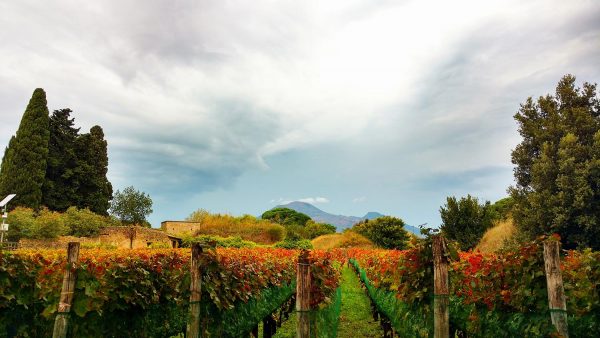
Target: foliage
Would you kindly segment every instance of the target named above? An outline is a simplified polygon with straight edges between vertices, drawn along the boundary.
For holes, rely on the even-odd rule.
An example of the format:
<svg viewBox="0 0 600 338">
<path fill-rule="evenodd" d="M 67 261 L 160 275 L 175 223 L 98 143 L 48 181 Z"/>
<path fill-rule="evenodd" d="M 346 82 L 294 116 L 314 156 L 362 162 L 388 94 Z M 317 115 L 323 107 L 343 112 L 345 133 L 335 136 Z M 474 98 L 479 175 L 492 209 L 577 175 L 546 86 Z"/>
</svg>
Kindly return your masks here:
<svg viewBox="0 0 600 338">
<path fill-rule="evenodd" d="M 214 243 L 216 247 L 231 248 L 252 248 L 257 246 L 256 242 L 247 241 L 238 236 L 232 237 L 225 237 L 206 235 L 200 235 L 198 236 L 186 236 L 182 238 L 183 247 L 191 247 L 193 243 Z"/>
<path fill-rule="evenodd" d="M 276 248 L 293 249 L 311 249 L 313 248 L 312 244 L 309 240 L 303 239 L 294 239 L 286 238 L 285 240 L 275 243 L 274 247 Z"/>
<path fill-rule="evenodd" d="M 23 237 L 28 238 L 42 239 L 47 238 L 55 238 L 62 235 L 68 235 L 82 237 L 92 237 L 98 235 L 101 228 L 108 226 L 119 225 L 112 218 L 95 214 L 86 209 L 80 210 L 75 207 L 71 207 L 64 213 L 53 212 L 45 208 L 37 212 L 28 208 L 18 207 L 8 213 L 8 221 L 10 225 L 8 235 L 9 240 L 16 241 Z"/>
<path fill-rule="evenodd" d="M 304 228 L 305 238 L 309 239 L 313 239 L 320 236 L 330 234 L 336 233 L 336 227 L 330 224 L 313 222 L 315 221 L 309 220 L 306 224 Z"/>
<path fill-rule="evenodd" d="M 42 88 L 36 88 L 26 108 L 15 136 L 12 137 L 5 151 L 0 170 L 0 195 L 5 196 L 12 193 L 17 195 L 10 205 L 29 207 L 35 209 L 41 207 L 42 197 L 42 186 L 46 172 L 48 153 L 49 129 L 48 112 L 46 94 Z"/>
<path fill-rule="evenodd" d="M 93 237 L 98 235 L 103 227 L 110 226 L 114 226 L 119 225 L 112 218 L 96 214 L 87 209 L 79 209 L 76 207 L 70 207 L 62 215 L 66 227 L 69 229 L 67 234 L 72 236 L 83 237 Z"/>
<path fill-rule="evenodd" d="M 557 84 L 555 96 L 549 95 L 539 97 L 535 102 L 530 96 L 514 116 L 519 126 L 519 132 L 523 139 L 512 152 L 512 161 L 516 166 L 514 170 L 516 185 L 509 190 L 515 201 L 514 217 L 518 227 L 532 238 L 538 235 L 556 233 L 560 234 L 564 245 L 568 248 L 583 247 L 591 247 L 596 250 L 600 249 L 600 101 L 594 84 L 584 83 L 582 88 L 575 88 L 575 77 L 567 74 Z"/>
<path fill-rule="evenodd" d="M 38 87 L 34 92 L 25 112 L 16 135 L 12 137 L 3 157 L 0 172 L 0 194 L 16 193 L 17 196 L 10 206 L 22 206 L 36 209 L 45 206 L 54 211 L 64 211 L 71 206 L 87 208 L 96 213 L 106 215 L 112 195 L 112 186 L 106 177 L 108 165 L 107 146 L 101 126 L 94 126 L 88 134 L 78 135 L 79 129 L 74 127 L 74 119 L 70 117 L 72 111 L 68 108 L 57 110 L 49 117 L 45 92 Z"/>
<path fill-rule="evenodd" d="M 450 299 L 451 335 L 475 337 L 495 336 L 502 332 L 501 336 L 511 337 L 518 336 L 528 337 L 549 336 L 553 331 L 548 308 L 542 242 L 547 238 L 541 238 L 515 249 L 494 254 L 485 254 L 477 252 L 462 252 L 457 256 L 449 252 Z M 348 250 L 348 255 L 373 287 L 369 294 L 391 319 L 397 318 L 397 328 L 400 334 L 418 336 L 431 331 L 429 304 L 432 296 L 431 250 L 423 243 L 419 248 L 404 251 L 362 250 L 356 249 Z M 563 277 L 567 304 L 570 334 L 579 337 L 597 337 L 600 332 L 600 252 L 582 251 L 569 251 L 562 263 Z"/>
<path fill-rule="evenodd" d="M 55 110 L 49 118 L 49 130 L 48 157 L 45 178 L 42 189 L 43 193 L 42 203 L 51 210 L 64 212 L 71 206 L 81 199 L 78 195 L 79 178 L 77 174 L 78 168 L 78 161 L 75 144 L 80 129 L 74 127 L 74 118 L 70 118 L 71 109 L 67 109 Z"/>
<path fill-rule="evenodd" d="M 184 330 L 189 306 L 189 265 L 190 249 L 149 249 L 115 250 L 93 249 L 81 250 L 79 261 L 74 267 L 78 272 L 72 309 L 73 336 L 99 336 L 148 337 L 177 335 Z M 223 329 L 222 323 L 232 323 L 225 330 L 237 330 L 235 334 L 225 336 L 239 337 L 244 329 L 255 325 L 267 314 L 274 310 L 293 293 L 298 252 L 293 250 L 275 249 L 218 249 L 205 251 L 202 257 L 202 309 L 211 315 L 202 317 L 212 322 L 207 323 L 214 337 Z M 65 262 L 65 250 L 28 251 L 21 250 L 14 252 L 0 252 L 0 329 L 1 335 L 11 326 L 17 336 L 42 336 L 51 330 L 59 299 Z M 312 263 L 314 306 L 319 307 L 331 300 L 339 283 L 339 269 L 344 258 L 341 252 L 313 252 L 310 257 Z"/>
<path fill-rule="evenodd" d="M 446 205 L 440 208 L 440 213 L 442 221 L 441 230 L 445 237 L 451 240 L 457 241 L 462 250 L 466 250 L 475 247 L 487 229 L 491 228 L 495 215 L 489 201 L 480 206 L 478 199 L 468 195 L 457 201 L 456 197 L 448 197 Z"/>
<path fill-rule="evenodd" d="M 205 210 L 199 209 L 191 214 L 186 220 L 200 223 L 198 230 L 194 234 L 189 235 L 198 236 L 203 236 L 205 235 L 223 237 L 240 237 L 244 240 L 262 244 L 272 244 L 283 239 L 285 236 L 286 231 L 284 227 L 280 225 L 267 220 L 262 220 L 250 215 L 244 215 L 240 217 L 235 217 L 230 215 L 212 214 Z"/>
<path fill-rule="evenodd" d="M 404 229 L 404 222 L 399 218 L 388 216 L 384 216 L 371 220 L 365 220 L 358 223 L 352 228 L 352 230 L 366 237 L 376 245 L 383 248 L 390 249 L 402 249 L 406 248 L 409 237 L 408 233 Z"/>
<path fill-rule="evenodd" d="M 508 219 L 512 214 L 512 210 L 514 206 L 514 199 L 511 197 L 506 197 L 497 201 L 491 205 L 491 212 L 494 219 L 502 221 Z"/>
<path fill-rule="evenodd" d="M 68 231 L 63 219 L 59 213 L 53 212 L 45 208 L 37 212 L 28 208 L 18 207 L 9 213 L 8 217 L 8 221 L 10 225 L 8 235 L 9 240 L 18 241 L 21 237 L 37 239 L 51 238 L 55 238 L 61 235 L 65 235 Z"/>
<path fill-rule="evenodd" d="M 149 195 L 143 192 L 136 190 L 133 186 L 129 186 L 121 191 L 117 190 L 112 201 L 110 211 L 113 215 L 117 216 L 124 224 L 149 225 L 146 220 L 146 216 L 152 213 L 152 201 Z"/>
<path fill-rule="evenodd" d="M 263 213 L 261 216 L 262 219 L 266 219 L 285 226 L 295 225 L 304 227 L 310 219 L 310 217 L 304 214 L 288 208 L 274 208 Z"/>
<path fill-rule="evenodd" d="M 75 146 L 78 156 L 78 174 L 80 184 L 78 190 L 79 199 L 77 202 L 77 206 L 82 209 L 87 208 L 93 212 L 103 215 L 108 215 L 108 211 L 111 206 L 110 200 L 113 198 L 113 193 L 112 184 L 107 180 L 108 165 L 107 142 L 104 138 L 104 133 L 101 127 L 96 125 L 91 128 L 89 133 L 83 134 L 77 138 Z"/>
</svg>

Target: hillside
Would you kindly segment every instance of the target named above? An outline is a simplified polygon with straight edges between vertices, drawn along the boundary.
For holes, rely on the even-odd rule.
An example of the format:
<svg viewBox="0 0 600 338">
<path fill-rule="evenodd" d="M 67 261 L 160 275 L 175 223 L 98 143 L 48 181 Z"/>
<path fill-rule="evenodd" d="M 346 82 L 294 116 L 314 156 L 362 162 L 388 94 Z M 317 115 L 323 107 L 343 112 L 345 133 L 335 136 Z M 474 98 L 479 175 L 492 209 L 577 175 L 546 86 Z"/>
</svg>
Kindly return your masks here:
<svg viewBox="0 0 600 338">
<path fill-rule="evenodd" d="M 384 216 L 383 214 L 371 211 L 361 217 L 353 216 L 337 215 L 326 212 L 308 203 L 295 201 L 287 204 L 275 206 L 278 208 L 288 208 L 307 215 L 316 222 L 327 223 L 336 226 L 338 232 L 351 227 L 355 224 L 366 219 L 373 219 Z M 420 232 L 418 228 L 409 225 L 405 225 L 405 229 L 410 232 L 419 236 L 420 236 Z"/>
<path fill-rule="evenodd" d="M 507 219 L 497 223 L 491 228 L 486 231 L 478 245 L 477 244 L 476 250 L 489 253 L 494 252 L 500 249 L 506 240 L 510 239 L 516 232 L 516 228 L 511 217 Z"/>
</svg>

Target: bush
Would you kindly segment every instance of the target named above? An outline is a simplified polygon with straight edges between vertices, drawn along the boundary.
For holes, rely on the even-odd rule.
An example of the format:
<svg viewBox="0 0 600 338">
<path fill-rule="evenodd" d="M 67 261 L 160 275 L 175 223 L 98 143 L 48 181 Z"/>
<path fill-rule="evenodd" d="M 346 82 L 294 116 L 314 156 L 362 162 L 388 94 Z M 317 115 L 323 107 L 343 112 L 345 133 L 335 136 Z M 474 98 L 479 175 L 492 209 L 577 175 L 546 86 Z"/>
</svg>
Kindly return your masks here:
<svg viewBox="0 0 600 338">
<path fill-rule="evenodd" d="M 383 248 L 390 249 L 397 249 L 401 250 L 406 248 L 409 237 L 408 233 L 404 229 L 404 222 L 399 218 L 389 216 L 385 216 L 370 220 L 364 220 L 354 226 L 352 230 L 366 237 L 376 245 Z"/>
<path fill-rule="evenodd" d="M 324 235 L 336 233 L 336 227 L 330 224 L 321 223 L 317 223 L 310 219 L 306 224 L 304 228 L 304 232 L 305 238 L 312 239 Z"/>
<path fill-rule="evenodd" d="M 75 207 L 70 207 L 63 215 L 65 224 L 69 230 L 68 234 L 72 236 L 83 237 L 90 237 L 97 236 L 99 233 L 101 228 L 111 225 L 119 225 L 114 223 L 113 219 L 93 213 L 88 209 L 79 209 Z"/>
<path fill-rule="evenodd" d="M 96 214 L 87 209 L 78 209 L 75 207 L 71 207 L 64 213 L 53 212 L 45 208 L 37 213 L 28 208 L 18 207 L 9 213 L 8 222 L 10 225 L 8 235 L 8 239 L 12 241 L 17 241 L 22 237 L 26 238 L 41 239 L 55 238 L 62 235 L 68 235 L 80 237 L 90 237 L 97 236 L 102 227 L 120 225 L 119 221 L 113 218 Z"/>
<path fill-rule="evenodd" d="M 468 195 L 458 200 L 454 197 L 448 197 L 446 205 L 440 208 L 440 213 L 442 221 L 441 229 L 446 238 L 457 241 L 462 250 L 467 250 L 475 247 L 480 240 L 487 229 L 491 228 L 493 221 L 496 216 L 488 200 L 484 204 L 480 204 L 477 198 Z"/>
<path fill-rule="evenodd" d="M 13 210 L 9 212 L 7 221 L 9 225 L 9 229 L 7 235 L 8 241 L 18 241 L 22 237 L 29 237 L 27 236 L 30 232 L 30 229 L 34 228 L 35 220 L 35 216 L 33 210 L 29 208 L 22 207 L 18 207 Z"/>
<path fill-rule="evenodd" d="M 185 237 L 182 240 L 182 247 L 191 247 L 193 243 L 214 243 L 216 247 L 233 248 L 252 248 L 257 246 L 256 242 L 247 241 L 238 236 L 232 237 L 226 237 L 226 238 L 218 236 L 203 235 L 199 236 L 195 236 Z"/>
<path fill-rule="evenodd" d="M 285 239 L 284 241 L 279 242 L 274 245 L 275 248 L 292 249 L 313 249 L 313 247 L 312 243 L 308 240 L 304 239 L 296 240 Z"/>
</svg>

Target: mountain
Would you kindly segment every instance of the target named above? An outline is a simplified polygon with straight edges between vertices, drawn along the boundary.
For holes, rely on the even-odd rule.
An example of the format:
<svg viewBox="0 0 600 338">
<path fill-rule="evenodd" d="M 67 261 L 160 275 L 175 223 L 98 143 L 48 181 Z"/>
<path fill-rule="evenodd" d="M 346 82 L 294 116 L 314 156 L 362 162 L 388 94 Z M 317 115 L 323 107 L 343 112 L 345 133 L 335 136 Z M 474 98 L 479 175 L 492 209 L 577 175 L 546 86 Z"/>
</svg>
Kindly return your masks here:
<svg viewBox="0 0 600 338">
<path fill-rule="evenodd" d="M 383 214 L 376 212 L 369 212 L 362 217 L 330 214 L 308 203 L 295 201 L 284 205 L 279 205 L 275 208 L 288 208 L 307 215 L 316 222 L 332 224 L 340 231 L 351 227 L 362 220 L 369 219 L 369 220 L 384 216 Z M 418 228 L 409 225 L 405 225 L 406 230 L 420 236 L 420 232 Z"/>
</svg>

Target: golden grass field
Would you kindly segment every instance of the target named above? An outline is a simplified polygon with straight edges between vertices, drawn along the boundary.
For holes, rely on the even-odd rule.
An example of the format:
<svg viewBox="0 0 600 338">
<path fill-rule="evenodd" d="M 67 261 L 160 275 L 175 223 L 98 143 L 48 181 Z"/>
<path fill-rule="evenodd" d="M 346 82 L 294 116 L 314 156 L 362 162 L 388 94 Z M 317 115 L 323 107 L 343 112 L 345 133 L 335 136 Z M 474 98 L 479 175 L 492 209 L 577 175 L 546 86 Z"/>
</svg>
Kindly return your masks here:
<svg viewBox="0 0 600 338">
<path fill-rule="evenodd" d="M 506 240 L 512 238 L 516 233 L 516 228 L 512 219 L 510 217 L 505 220 L 499 221 L 491 228 L 486 231 L 481 240 L 475 249 L 483 252 L 494 252 L 500 249 L 503 245 Z"/>
<path fill-rule="evenodd" d="M 324 235 L 320 236 L 316 238 L 311 241 L 315 249 L 320 249 L 324 250 L 338 248 L 349 248 L 351 247 L 368 249 L 375 248 L 375 246 L 370 240 L 363 236 L 351 231 L 344 231 L 346 232 Z"/>
<path fill-rule="evenodd" d="M 225 214 L 210 214 L 203 210 L 199 210 L 191 215 L 188 220 L 202 223 L 192 235 L 208 235 L 224 237 L 225 238 L 234 236 L 238 236 L 245 240 L 261 244 L 272 244 L 285 238 L 286 231 L 284 227 L 278 224 L 265 220 L 258 219 L 255 217 L 248 215 L 237 217 Z"/>
</svg>

